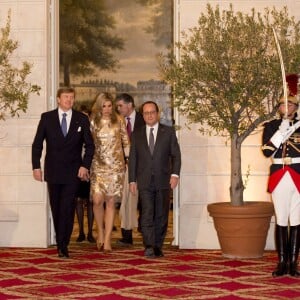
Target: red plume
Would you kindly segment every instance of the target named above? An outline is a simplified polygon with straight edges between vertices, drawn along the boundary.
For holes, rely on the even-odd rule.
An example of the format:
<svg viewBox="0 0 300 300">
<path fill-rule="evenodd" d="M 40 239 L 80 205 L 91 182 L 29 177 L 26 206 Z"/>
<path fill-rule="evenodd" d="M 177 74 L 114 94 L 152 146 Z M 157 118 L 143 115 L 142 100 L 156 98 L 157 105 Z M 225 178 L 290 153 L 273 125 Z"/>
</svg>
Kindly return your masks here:
<svg viewBox="0 0 300 300">
<path fill-rule="evenodd" d="M 295 96 L 297 95 L 298 81 L 298 75 L 296 74 L 289 74 L 287 75 L 286 76 L 286 80 L 288 85 L 289 91 L 289 95 L 287 96 Z"/>
</svg>

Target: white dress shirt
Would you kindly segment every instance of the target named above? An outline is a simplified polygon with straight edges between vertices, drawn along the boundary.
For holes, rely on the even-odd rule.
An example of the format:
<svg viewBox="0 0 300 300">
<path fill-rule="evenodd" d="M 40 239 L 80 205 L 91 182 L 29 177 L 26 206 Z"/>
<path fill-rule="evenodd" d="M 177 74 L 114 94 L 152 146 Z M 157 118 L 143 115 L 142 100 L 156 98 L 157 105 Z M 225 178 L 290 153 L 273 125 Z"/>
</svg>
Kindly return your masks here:
<svg viewBox="0 0 300 300">
<path fill-rule="evenodd" d="M 154 128 L 153 132 L 154 138 L 154 146 L 155 144 L 157 135 L 159 123 L 158 122 L 152 126 L 146 125 L 146 132 L 148 144 L 149 146 L 149 140 L 150 128 Z"/>
<path fill-rule="evenodd" d="M 66 115 L 67 129 L 67 133 L 69 130 L 72 114 L 72 110 L 64 111 L 59 108 L 58 109 L 59 120 L 60 124 L 61 124 L 63 116 L 63 112 L 64 113 L 68 114 Z"/>
</svg>

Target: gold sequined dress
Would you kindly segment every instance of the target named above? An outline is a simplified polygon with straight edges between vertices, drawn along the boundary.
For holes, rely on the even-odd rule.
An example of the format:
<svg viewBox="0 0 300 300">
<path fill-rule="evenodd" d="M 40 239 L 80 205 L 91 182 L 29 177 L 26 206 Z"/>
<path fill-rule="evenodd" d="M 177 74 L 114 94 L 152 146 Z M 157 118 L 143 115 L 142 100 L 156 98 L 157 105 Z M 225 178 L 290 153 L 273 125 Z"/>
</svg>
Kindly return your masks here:
<svg viewBox="0 0 300 300">
<path fill-rule="evenodd" d="M 95 124 L 93 120 L 91 122 L 91 129 L 95 145 L 95 151 L 90 171 L 91 194 L 100 193 L 103 195 L 121 197 L 123 188 L 125 169 L 124 153 L 128 157 L 130 144 L 126 129 L 125 120 L 119 116 L 117 124 L 112 124 L 110 120 L 101 119 L 99 124 Z"/>
</svg>

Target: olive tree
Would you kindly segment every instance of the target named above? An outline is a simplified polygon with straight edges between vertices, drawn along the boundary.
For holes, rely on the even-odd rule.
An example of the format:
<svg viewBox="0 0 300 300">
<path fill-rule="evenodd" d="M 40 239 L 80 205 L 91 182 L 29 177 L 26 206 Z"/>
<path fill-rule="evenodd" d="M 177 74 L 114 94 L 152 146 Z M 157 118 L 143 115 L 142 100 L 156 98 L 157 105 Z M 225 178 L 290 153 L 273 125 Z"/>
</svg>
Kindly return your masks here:
<svg viewBox="0 0 300 300">
<path fill-rule="evenodd" d="M 15 67 L 11 62 L 11 56 L 18 46 L 18 42 L 11 39 L 10 36 L 10 27 L 11 17 L 9 11 L 5 27 L 1 28 L 0 43 L 0 120 L 5 120 L 5 116 L 8 114 L 12 117 L 19 116 L 19 111 L 26 112 L 28 105 L 28 101 L 30 93 L 38 93 L 40 89 L 39 86 L 28 83 L 26 79 L 31 72 L 32 65 L 26 61 L 22 62 L 22 67 Z"/>
<path fill-rule="evenodd" d="M 197 123 L 202 134 L 213 134 L 228 137 L 231 149 L 230 197 L 232 205 L 238 206 L 243 204 L 243 196 L 244 186 L 241 167 L 241 147 L 244 140 L 264 121 L 275 115 L 277 108 L 277 101 L 282 91 L 282 80 L 280 62 L 277 51 L 273 31 L 273 27 L 280 44 L 286 72 L 299 73 L 300 59 L 300 37 L 299 32 L 300 26 L 294 17 L 290 17 L 286 6 L 280 10 L 266 8 L 263 13 L 257 12 L 254 7 L 249 13 L 235 12 L 231 3 L 228 10 L 220 10 L 219 6 L 214 7 L 208 4 L 206 11 L 200 14 L 197 26 L 189 29 L 182 33 L 182 40 L 174 46 L 179 54 L 177 58 L 174 54 L 166 55 L 161 54 L 159 58 L 159 68 L 162 78 L 173 87 L 173 104 L 189 123 Z"/>
</svg>

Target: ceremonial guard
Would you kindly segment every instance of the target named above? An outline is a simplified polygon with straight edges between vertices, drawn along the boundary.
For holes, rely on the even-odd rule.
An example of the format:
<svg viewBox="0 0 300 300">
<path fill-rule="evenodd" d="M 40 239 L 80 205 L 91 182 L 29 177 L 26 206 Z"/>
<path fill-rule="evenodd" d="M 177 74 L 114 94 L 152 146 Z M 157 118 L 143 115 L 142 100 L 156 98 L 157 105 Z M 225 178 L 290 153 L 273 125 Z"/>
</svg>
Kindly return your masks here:
<svg viewBox="0 0 300 300">
<path fill-rule="evenodd" d="M 297 269 L 297 263 L 299 250 L 300 236 L 300 136 L 300 123 L 297 113 L 299 102 L 297 95 L 298 74 L 291 74 L 286 76 L 288 87 L 288 91 L 285 97 L 280 98 L 278 111 L 281 118 L 272 120 L 264 124 L 262 148 L 264 156 L 272 158 L 272 164 L 270 168 L 270 175 L 268 185 L 268 192 L 272 193 L 272 198 L 274 205 L 276 219 L 275 236 L 275 240 L 278 257 L 278 266 L 272 274 L 274 277 L 281 276 L 288 273 L 292 276 L 299 276 L 300 274 Z"/>
</svg>

